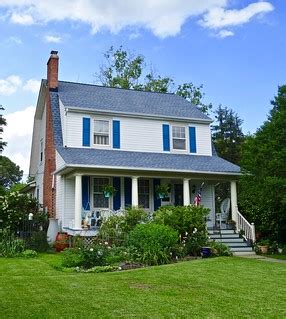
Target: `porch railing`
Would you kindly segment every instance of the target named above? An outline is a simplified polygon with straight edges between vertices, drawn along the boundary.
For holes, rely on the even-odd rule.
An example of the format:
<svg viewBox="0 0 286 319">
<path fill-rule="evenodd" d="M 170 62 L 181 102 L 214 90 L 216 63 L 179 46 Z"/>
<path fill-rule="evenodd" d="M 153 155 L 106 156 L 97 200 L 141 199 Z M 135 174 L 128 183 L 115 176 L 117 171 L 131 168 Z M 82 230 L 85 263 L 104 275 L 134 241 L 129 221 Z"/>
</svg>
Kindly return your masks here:
<svg viewBox="0 0 286 319">
<path fill-rule="evenodd" d="M 237 210 L 237 231 L 243 231 L 243 236 L 246 240 L 250 240 L 253 245 L 255 242 L 255 227 L 254 223 L 249 223 L 243 215 Z"/>
</svg>

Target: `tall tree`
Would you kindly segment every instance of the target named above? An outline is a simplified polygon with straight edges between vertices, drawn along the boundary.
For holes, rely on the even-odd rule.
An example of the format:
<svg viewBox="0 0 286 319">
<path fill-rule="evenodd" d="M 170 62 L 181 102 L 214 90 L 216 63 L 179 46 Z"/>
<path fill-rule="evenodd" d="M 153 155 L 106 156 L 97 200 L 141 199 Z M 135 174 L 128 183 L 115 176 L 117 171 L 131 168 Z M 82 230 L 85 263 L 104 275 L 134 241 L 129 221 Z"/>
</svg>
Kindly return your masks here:
<svg viewBox="0 0 286 319">
<path fill-rule="evenodd" d="M 215 148 L 219 156 L 233 163 L 238 164 L 240 163 L 241 146 L 244 140 L 244 135 L 241 126 L 243 122 L 235 112 L 231 109 L 220 105 L 214 112 L 216 121 L 212 128 L 212 134 Z"/>
<path fill-rule="evenodd" d="M 205 104 L 203 101 L 204 93 L 202 92 L 203 86 L 195 86 L 192 82 L 182 84 L 176 87 L 173 79 L 166 76 L 157 75 L 152 69 L 148 70 L 147 69 L 144 56 L 140 55 L 133 55 L 120 46 L 118 49 L 110 48 L 104 55 L 106 63 L 101 67 L 99 73 L 95 74 L 97 78 L 102 85 L 127 89 L 143 90 L 146 91 L 168 93 L 175 93 L 187 99 L 195 105 L 199 107 L 204 113 L 208 113 L 212 106 L 211 104 Z"/>
<path fill-rule="evenodd" d="M 256 223 L 258 229 L 266 236 L 286 242 L 286 164 L 286 85 L 278 87 L 278 94 L 271 103 L 272 107 L 267 120 L 257 131 L 255 135 L 248 137 L 243 147 L 242 159 L 241 163 L 246 172 L 241 181 L 240 202 L 245 213 L 248 214 L 250 219 Z"/>
<path fill-rule="evenodd" d="M 3 131 L 3 126 L 6 126 L 7 124 L 6 120 L 2 115 L 1 113 L 0 115 L 0 135 L 2 135 Z M 0 136 L 0 154 L 1 154 L 4 148 L 7 144 L 7 142 L 2 141 L 2 136 Z M 2 112 L 4 109 L 1 104 L 0 106 L 0 111 Z"/>
<path fill-rule="evenodd" d="M 0 187 L 1 187 L 5 189 L 9 189 L 12 185 L 20 182 L 22 178 L 23 174 L 23 172 L 18 165 L 17 165 L 13 162 L 7 157 L 5 156 L 1 156 L 1 162 Z"/>
</svg>

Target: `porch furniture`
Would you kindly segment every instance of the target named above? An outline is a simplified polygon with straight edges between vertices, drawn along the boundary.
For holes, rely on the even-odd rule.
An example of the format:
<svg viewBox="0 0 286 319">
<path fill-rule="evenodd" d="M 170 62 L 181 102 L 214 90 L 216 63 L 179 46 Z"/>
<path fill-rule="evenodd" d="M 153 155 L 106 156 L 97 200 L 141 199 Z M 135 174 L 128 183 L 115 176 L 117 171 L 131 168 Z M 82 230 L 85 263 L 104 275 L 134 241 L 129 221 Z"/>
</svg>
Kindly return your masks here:
<svg viewBox="0 0 286 319">
<path fill-rule="evenodd" d="M 222 229 L 222 223 L 226 229 L 226 224 L 229 216 L 230 208 L 230 200 L 231 199 L 227 198 L 222 201 L 220 208 L 221 213 L 218 213 L 216 216 L 216 221 L 218 224 L 220 229 Z"/>
</svg>

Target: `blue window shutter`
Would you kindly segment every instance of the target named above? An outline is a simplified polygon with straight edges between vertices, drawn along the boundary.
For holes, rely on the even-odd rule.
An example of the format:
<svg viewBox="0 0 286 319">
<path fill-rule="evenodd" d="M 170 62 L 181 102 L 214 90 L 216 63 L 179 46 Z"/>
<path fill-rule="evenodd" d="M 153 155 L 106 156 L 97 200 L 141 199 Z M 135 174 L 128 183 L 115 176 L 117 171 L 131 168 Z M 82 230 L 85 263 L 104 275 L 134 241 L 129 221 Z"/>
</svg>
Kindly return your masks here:
<svg viewBox="0 0 286 319">
<path fill-rule="evenodd" d="M 125 178 L 124 181 L 125 200 L 125 208 L 130 207 L 132 202 L 132 185 L 131 178 Z"/>
<path fill-rule="evenodd" d="M 118 149 L 120 149 L 120 121 L 117 120 L 113 120 L 113 148 Z"/>
<path fill-rule="evenodd" d="M 84 210 L 90 210 L 90 177 L 88 176 L 82 176 L 82 206 Z"/>
<path fill-rule="evenodd" d="M 166 151 L 170 151 L 170 138 L 169 125 L 165 124 L 163 124 L 163 150 Z"/>
<path fill-rule="evenodd" d="M 113 186 L 116 190 L 115 194 L 113 196 L 113 209 L 116 210 L 120 209 L 121 205 L 121 192 L 120 185 L 121 187 L 120 177 L 113 177 Z"/>
<path fill-rule="evenodd" d="M 90 118 L 83 118 L 83 131 L 82 138 L 83 136 L 82 145 L 85 146 L 90 146 Z"/>
<path fill-rule="evenodd" d="M 190 153 L 194 153 L 198 152 L 196 150 L 196 128 L 194 127 L 189 127 L 189 137 L 190 149 Z"/>
<path fill-rule="evenodd" d="M 154 195 L 153 194 L 154 198 L 154 211 L 156 211 L 161 205 L 161 201 L 156 192 L 156 186 L 159 185 L 160 185 L 160 179 L 153 179 L 153 183 Z"/>
</svg>

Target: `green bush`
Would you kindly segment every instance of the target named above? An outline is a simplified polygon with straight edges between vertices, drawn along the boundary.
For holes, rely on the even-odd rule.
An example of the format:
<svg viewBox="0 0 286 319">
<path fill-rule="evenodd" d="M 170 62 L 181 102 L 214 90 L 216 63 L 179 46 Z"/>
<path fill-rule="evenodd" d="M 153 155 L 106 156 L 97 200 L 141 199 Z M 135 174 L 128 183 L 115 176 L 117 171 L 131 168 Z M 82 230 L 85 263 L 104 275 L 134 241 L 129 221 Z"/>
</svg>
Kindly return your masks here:
<svg viewBox="0 0 286 319">
<path fill-rule="evenodd" d="M 182 242 L 183 247 L 184 247 L 183 251 L 184 255 L 186 255 L 199 256 L 201 252 L 201 248 L 206 245 L 206 244 L 208 240 L 207 232 L 205 231 L 196 231 L 196 228 L 191 234 L 187 234 L 184 238 Z"/>
<path fill-rule="evenodd" d="M 151 223 L 146 224 L 140 224 L 135 227 L 133 231 L 130 232 L 129 237 L 127 244 L 134 247 L 133 254 L 135 260 L 144 263 L 142 264 L 155 265 L 164 264 L 170 262 L 172 254 L 175 250 L 178 239 L 178 232 L 174 230 L 168 226 Z"/>
<path fill-rule="evenodd" d="M 39 231 L 35 232 L 32 232 L 31 237 L 26 240 L 26 248 L 34 250 L 38 252 L 46 252 L 50 247 L 47 241 L 47 235 L 45 231 Z"/>
<path fill-rule="evenodd" d="M 208 243 L 211 248 L 211 252 L 212 256 L 217 256 L 215 257 L 222 256 L 232 256 L 232 254 L 228 246 L 222 243 L 216 242 L 217 241 L 212 241 Z"/>
<path fill-rule="evenodd" d="M 134 229 L 137 224 L 147 222 L 147 213 L 142 209 L 132 208 L 128 208 L 123 216 L 118 216 L 114 215 L 103 221 L 102 225 L 101 225 L 99 237 L 100 237 L 104 240 L 108 240 L 112 242 L 117 245 L 121 245 L 127 236 L 130 231 Z"/>
<path fill-rule="evenodd" d="M 63 267 L 69 267 L 67 268 L 74 267 L 78 267 L 82 266 L 83 262 L 83 256 L 81 253 L 81 248 L 77 247 L 79 248 L 67 248 L 61 252 L 62 261 L 61 263 Z"/>
<path fill-rule="evenodd" d="M 22 255 L 23 257 L 28 258 L 34 258 L 38 256 L 38 253 L 34 250 L 28 249 L 26 250 L 22 253 Z"/>
<path fill-rule="evenodd" d="M 206 231 L 206 217 L 209 213 L 209 209 L 201 206 L 188 205 L 190 206 L 163 206 L 158 209 L 154 214 L 154 221 L 155 223 L 167 225 L 178 231 L 182 238 L 187 233 L 189 234 L 193 232 L 196 227 L 198 232 Z"/>
<path fill-rule="evenodd" d="M 23 240 L 15 238 L 12 234 L 11 236 L 9 229 L 2 229 L 4 230 L 0 230 L 0 256 L 5 257 L 13 257 L 20 256 L 24 250 L 25 248 L 25 244 Z"/>
</svg>

